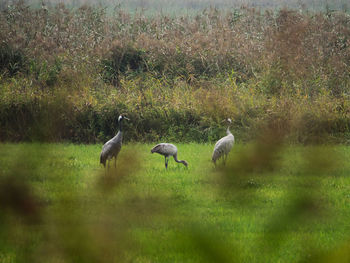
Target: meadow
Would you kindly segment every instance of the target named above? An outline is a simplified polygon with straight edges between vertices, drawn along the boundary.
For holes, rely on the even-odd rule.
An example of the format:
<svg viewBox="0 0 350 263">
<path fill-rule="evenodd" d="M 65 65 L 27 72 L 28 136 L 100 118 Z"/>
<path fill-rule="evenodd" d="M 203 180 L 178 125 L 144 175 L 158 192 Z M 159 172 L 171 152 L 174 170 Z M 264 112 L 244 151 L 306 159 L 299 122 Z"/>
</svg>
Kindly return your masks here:
<svg viewBox="0 0 350 263">
<path fill-rule="evenodd" d="M 124 146 L 119 157 L 117 171 L 113 167 L 107 174 L 99 163 L 100 144 L 90 145 L 24 143 L 20 144 L 4 143 L 0 145 L 0 209 L 6 213 L 0 213 L 0 263 L 19 262 L 347 262 L 350 227 L 348 220 L 350 213 L 349 199 L 350 195 L 350 148 L 343 146 L 283 146 L 263 147 L 261 142 L 246 144 L 238 143 L 233 147 L 227 167 L 220 166 L 215 169 L 210 160 L 213 144 L 178 144 L 179 158 L 188 160 L 189 168 L 170 160 L 168 170 L 164 166 L 164 157 L 150 153 L 151 144 L 130 143 Z"/>
</svg>

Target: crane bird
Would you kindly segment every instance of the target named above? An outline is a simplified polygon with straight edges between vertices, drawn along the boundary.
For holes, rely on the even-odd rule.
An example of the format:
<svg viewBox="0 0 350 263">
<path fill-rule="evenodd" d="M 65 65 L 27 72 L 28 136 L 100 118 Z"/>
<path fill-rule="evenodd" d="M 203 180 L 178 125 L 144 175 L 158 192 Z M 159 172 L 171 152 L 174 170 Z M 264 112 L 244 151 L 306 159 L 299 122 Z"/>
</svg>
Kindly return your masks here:
<svg viewBox="0 0 350 263">
<path fill-rule="evenodd" d="M 125 120 L 130 120 L 121 114 L 118 119 L 119 129 L 118 133 L 111 139 L 104 144 L 100 155 L 100 163 L 104 165 L 105 168 L 107 159 L 108 161 L 112 159 L 114 156 L 115 160 L 114 165 L 116 168 L 116 160 L 119 153 L 121 149 L 122 145 L 123 134 L 122 127 L 122 122 L 125 118 Z M 109 161 L 108 163 L 108 168 L 109 166 Z"/>
<path fill-rule="evenodd" d="M 229 124 L 228 125 L 226 133 L 227 133 L 227 136 L 224 137 L 217 141 L 216 145 L 215 143 L 214 150 L 212 156 L 212 160 L 214 163 L 214 165 L 216 165 L 216 161 L 222 157 L 223 157 L 224 163 L 225 165 L 227 156 L 231 150 L 234 144 L 234 137 L 230 131 L 229 129 L 232 122 L 230 118 L 227 119 L 227 120 Z"/>
<path fill-rule="evenodd" d="M 174 160 L 178 163 L 180 163 L 184 164 L 187 168 L 188 164 L 185 160 L 178 160 L 177 157 L 177 148 L 175 145 L 168 143 L 160 143 L 152 148 L 151 151 L 152 155 L 154 153 L 162 154 L 161 155 L 165 156 L 165 165 L 166 169 L 167 169 L 169 158 L 169 156 L 173 156 Z"/>
</svg>

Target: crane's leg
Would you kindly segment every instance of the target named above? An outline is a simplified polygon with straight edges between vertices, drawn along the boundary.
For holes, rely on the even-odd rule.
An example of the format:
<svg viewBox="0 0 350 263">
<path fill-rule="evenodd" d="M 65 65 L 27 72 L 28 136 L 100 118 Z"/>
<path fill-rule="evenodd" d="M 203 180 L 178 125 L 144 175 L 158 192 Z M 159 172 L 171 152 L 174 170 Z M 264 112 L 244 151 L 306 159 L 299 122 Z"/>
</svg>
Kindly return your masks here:
<svg viewBox="0 0 350 263">
<path fill-rule="evenodd" d="M 165 155 L 165 164 L 166 170 L 168 165 L 168 160 L 169 160 Z"/>
</svg>

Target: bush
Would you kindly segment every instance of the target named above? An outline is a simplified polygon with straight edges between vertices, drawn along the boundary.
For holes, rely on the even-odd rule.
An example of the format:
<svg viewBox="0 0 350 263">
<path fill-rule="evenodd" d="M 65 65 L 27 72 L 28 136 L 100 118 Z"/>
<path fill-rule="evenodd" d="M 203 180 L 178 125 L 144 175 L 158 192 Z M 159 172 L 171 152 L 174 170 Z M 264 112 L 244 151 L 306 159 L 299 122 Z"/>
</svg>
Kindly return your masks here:
<svg viewBox="0 0 350 263">
<path fill-rule="evenodd" d="M 184 81 L 177 81 L 172 84 L 149 77 L 136 80 L 122 80 L 119 89 L 94 90 L 96 83 L 92 83 L 88 90 L 82 90 L 86 83 L 76 80 L 77 90 L 47 89 L 33 92 L 33 82 L 13 80 L 9 82 L 2 83 L 0 97 L 0 141 L 19 141 L 23 140 L 54 141 L 70 141 L 78 143 L 88 143 L 105 142 L 118 132 L 118 116 L 122 113 L 126 113 L 131 121 L 125 123 L 125 141 L 156 142 L 164 141 L 179 142 L 214 142 L 225 135 L 226 125 L 224 120 L 229 117 L 233 120 L 231 130 L 238 142 L 249 141 L 260 136 L 268 124 L 275 132 L 284 136 L 290 142 L 307 143 L 337 141 L 346 142 L 350 129 L 350 104 L 346 96 L 336 99 L 327 91 L 311 98 L 301 93 L 267 96 L 244 83 L 236 84 L 233 88 L 231 83 L 205 83 L 206 87 L 201 89 L 192 87 Z"/>
<path fill-rule="evenodd" d="M 27 60 L 24 54 L 21 50 L 16 49 L 6 44 L 0 44 L 0 72 L 9 76 L 10 77 L 14 76 L 16 73 L 21 72 L 25 72 L 27 68 L 27 63 L 26 65 Z"/>
<path fill-rule="evenodd" d="M 47 61 L 40 62 L 35 60 L 32 60 L 29 64 L 29 71 L 30 73 L 41 86 L 46 87 L 52 87 L 57 83 L 59 76 L 60 73 L 62 69 L 62 62 L 57 58 L 56 57 L 54 61 L 51 66 Z"/>
<path fill-rule="evenodd" d="M 111 49 L 110 54 L 108 58 L 102 60 L 103 73 L 102 73 L 104 80 L 105 80 L 118 87 L 121 74 L 130 73 L 128 74 L 134 73 L 138 73 L 142 72 L 146 69 L 145 54 L 142 50 L 138 50 L 130 45 L 122 46 L 117 45 Z"/>
</svg>

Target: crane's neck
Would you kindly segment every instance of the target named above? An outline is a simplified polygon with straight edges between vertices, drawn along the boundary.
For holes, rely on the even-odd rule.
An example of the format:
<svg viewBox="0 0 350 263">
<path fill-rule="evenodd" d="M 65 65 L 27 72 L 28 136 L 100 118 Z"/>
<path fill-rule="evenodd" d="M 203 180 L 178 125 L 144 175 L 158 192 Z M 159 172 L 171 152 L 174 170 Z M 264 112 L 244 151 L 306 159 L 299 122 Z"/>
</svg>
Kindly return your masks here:
<svg viewBox="0 0 350 263">
<path fill-rule="evenodd" d="M 181 163 L 185 165 L 186 167 L 187 165 L 186 161 L 182 160 L 178 160 L 177 158 L 177 154 L 174 155 L 174 159 L 177 163 Z"/>
<path fill-rule="evenodd" d="M 119 127 L 119 131 L 117 133 L 113 138 L 114 140 L 118 140 L 118 138 L 122 137 L 123 132 L 122 131 L 122 125 L 120 120 L 118 123 Z"/>
<path fill-rule="evenodd" d="M 118 124 L 119 124 L 119 132 L 122 132 L 122 120 L 120 120 Z"/>
<path fill-rule="evenodd" d="M 229 135 L 232 134 L 229 129 L 230 128 L 230 124 L 227 128 L 226 132 L 228 136 Z"/>
</svg>

